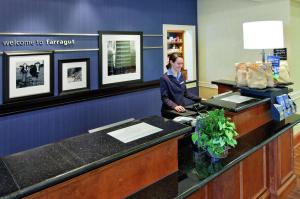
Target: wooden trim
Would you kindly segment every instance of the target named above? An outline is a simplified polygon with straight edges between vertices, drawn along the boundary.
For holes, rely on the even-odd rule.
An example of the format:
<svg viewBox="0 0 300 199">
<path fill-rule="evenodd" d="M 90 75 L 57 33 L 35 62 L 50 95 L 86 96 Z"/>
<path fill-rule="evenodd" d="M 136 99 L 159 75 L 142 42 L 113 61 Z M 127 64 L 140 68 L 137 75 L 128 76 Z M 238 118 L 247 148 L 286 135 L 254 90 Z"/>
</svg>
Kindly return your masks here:
<svg viewBox="0 0 300 199">
<path fill-rule="evenodd" d="M 267 167 L 266 163 L 267 165 L 266 152 L 266 147 L 263 147 L 263 169 L 264 173 L 263 176 L 264 180 L 263 184 L 264 182 L 264 187 L 256 194 L 254 198 L 263 198 L 265 197 L 266 199 L 268 195 L 269 197 L 269 193 L 267 185 Z"/>
<path fill-rule="evenodd" d="M 294 148 L 298 147 L 299 144 L 300 146 L 300 132 L 296 133 L 293 134 L 294 146 L 293 144 Z"/>
<path fill-rule="evenodd" d="M 267 178 L 268 174 L 267 163 L 267 156 L 266 158 L 267 150 L 265 145 L 263 148 L 263 161 L 264 159 L 263 166 L 265 168 L 263 168 L 265 172 L 264 179 L 264 184 L 267 190 Z"/>
<path fill-rule="evenodd" d="M 240 187 L 239 185 L 240 193 L 240 198 L 243 198 L 244 196 L 244 190 L 243 186 L 244 188 L 243 177 L 244 179 L 243 170 L 243 165 L 244 161 L 241 161 L 239 165 L 240 165 L 240 169 L 239 173 L 240 177 Z"/>
<path fill-rule="evenodd" d="M 281 159 L 282 158 L 284 154 L 283 155 L 284 149 L 282 149 L 288 146 L 284 145 L 283 146 L 285 147 L 282 147 L 281 141 L 282 142 L 284 138 L 289 138 L 290 142 L 289 144 L 291 148 L 290 155 L 291 155 L 290 164 L 291 168 L 290 172 L 289 172 L 284 176 L 280 176 L 282 175 L 281 172 L 278 173 L 280 177 L 280 185 L 283 185 L 294 173 L 294 163 L 293 156 L 294 158 L 293 147 L 293 133 L 291 129 L 288 130 L 278 138 L 278 142 L 279 158 L 280 165 L 279 170 L 280 172 L 282 169 L 282 164 L 280 163 L 284 162 L 286 162 Z"/>
<path fill-rule="evenodd" d="M 253 198 L 260 198 L 265 195 L 267 194 L 268 196 L 269 194 L 267 187 L 265 187 L 261 189 Z"/>
<path fill-rule="evenodd" d="M 286 199 L 290 192 L 295 188 L 297 181 L 296 175 L 292 175 L 285 183 L 285 184 L 278 189 L 277 194 L 278 197 L 275 198 Z"/>
<path fill-rule="evenodd" d="M 268 176 L 268 184 L 269 190 L 271 195 L 276 195 L 277 189 L 280 185 L 279 178 L 279 176 L 277 176 L 277 172 L 280 171 L 279 168 L 279 163 L 278 144 L 278 139 L 275 139 L 275 140 L 268 144 L 267 147 L 267 152 Z"/>
<path fill-rule="evenodd" d="M 293 170 L 289 172 L 286 176 L 281 179 L 281 183 L 282 185 L 286 183 L 289 179 L 290 177 L 294 175 L 294 171 Z"/>
<path fill-rule="evenodd" d="M 282 169 L 282 149 L 280 145 L 280 140 L 284 135 L 286 132 L 284 133 L 279 137 L 275 140 L 277 141 L 276 143 L 277 147 L 278 161 L 276 164 L 278 164 L 278 169 L 276 175 L 277 173 L 278 181 L 277 188 L 281 187 L 282 183 L 282 180 L 283 178 L 281 173 Z"/>
<path fill-rule="evenodd" d="M 268 190 L 264 192 L 261 196 L 260 196 L 256 198 L 263 199 L 269 199 L 270 197 L 270 192 Z"/>
</svg>

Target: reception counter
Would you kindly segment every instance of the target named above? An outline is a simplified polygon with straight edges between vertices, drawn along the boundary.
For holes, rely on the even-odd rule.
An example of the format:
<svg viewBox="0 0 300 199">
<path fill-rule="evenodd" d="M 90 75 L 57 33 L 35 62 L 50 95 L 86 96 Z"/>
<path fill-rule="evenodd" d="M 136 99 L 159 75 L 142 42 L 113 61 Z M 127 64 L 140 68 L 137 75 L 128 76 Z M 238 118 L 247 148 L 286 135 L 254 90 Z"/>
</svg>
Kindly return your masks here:
<svg viewBox="0 0 300 199">
<path fill-rule="evenodd" d="M 232 118 L 236 125 L 239 134 L 237 148 L 230 149 L 228 157 L 218 162 L 212 162 L 205 153 L 199 151 L 192 143 L 190 137 L 193 128 L 158 116 L 154 116 L 139 120 L 129 121 L 125 123 L 111 126 L 90 134 L 85 134 L 67 139 L 60 142 L 43 146 L 30 150 L 7 156 L 0 159 L 0 198 L 33 198 L 38 199 L 51 198 L 79 198 L 202 198 L 228 198 L 232 199 L 247 198 L 285 198 L 287 193 L 292 189 L 296 182 L 294 172 L 292 127 L 300 122 L 300 115 L 295 115 L 282 122 L 273 121 L 270 114 L 270 101 L 265 99 L 251 101 L 240 108 L 236 111 L 226 108 L 226 115 Z M 161 129 L 161 131 L 127 143 L 122 142 L 107 134 L 140 123 L 145 123 Z"/>
<path fill-rule="evenodd" d="M 177 171 L 178 169 L 177 140 L 183 135 L 191 131 L 191 127 L 170 121 L 158 116 L 154 116 L 148 118 L 132 121 L 90 134 L 85 134 L 67 139 L 57 143 L 47 145 L 30 150 L 7 156 L 0 159 L 0 197 L 7 198 L 67 198 L 123 198 L 136 192 Z M 162 129 L 160 132 L 148 136 L 128 143 L 123 143 L 107 134 L 109 132 L 128 127 L 143 122 Z"/>
<path fill-rule="evenodd" d="M 248 99 L 251 99 L 242 103 L 236 103 L 224 100 L 225 98 L 232 97 L 248 97 L 243 95 L 239 92 L 232 92 L 234 93 L 223 94 L 220 96 L 215 97 L 206 101 L 205 104 L 219 108 L 223 108 L 226 110 L 225 113 L 226 116 L 231 118 L 231 120 L 235 123 L 237 132 L 238 132 L 240 137 L 245 135 L 255 129 L 263 125 L 272 120 L 271 111 L 271 102 L 269 98 L 263 98 L 263 99 L 252 97 Z"/>
<path fill-rule="evenodd" d="M 133 194 L 130 198 L 202 198 L 214 199 L 216 198 L 232 199 L 251 198 L 286 198 L 286 196 L 295 184 L 296 178 L 293 169 L 293 155 L 292 132 L 292 127 L 300 122 L 300 115 L 295 115 L 283 122 L 269 122 L 239 138 L 237 147 L 230 150 L 228 157 L 218 162 L 211 162 L 207 155 L 196 150 L 192 145 L 187 145 L 182 151 L 179 158 L 183 160 L 180 166 L 179 164 L 180 171 L 173 174 L 165 178 L 137 193 Z"/>
</svg>

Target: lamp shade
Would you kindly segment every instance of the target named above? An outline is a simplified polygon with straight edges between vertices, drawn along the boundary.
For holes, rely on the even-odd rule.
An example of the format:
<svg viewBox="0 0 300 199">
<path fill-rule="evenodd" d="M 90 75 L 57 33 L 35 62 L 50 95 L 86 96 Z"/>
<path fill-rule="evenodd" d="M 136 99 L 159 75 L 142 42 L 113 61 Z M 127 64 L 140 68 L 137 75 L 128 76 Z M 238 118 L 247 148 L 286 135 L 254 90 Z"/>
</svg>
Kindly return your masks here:
<svg viewBox="0 0 300 199">
<path fill-rule="evenodd" d="M 257 21 L 253 22 L 247 22 L 243 24 L 243 33 L 244 49 L 267 49 L 284 48 L 283 27 L 283 22 L 281 21 Z"/>
</svg>

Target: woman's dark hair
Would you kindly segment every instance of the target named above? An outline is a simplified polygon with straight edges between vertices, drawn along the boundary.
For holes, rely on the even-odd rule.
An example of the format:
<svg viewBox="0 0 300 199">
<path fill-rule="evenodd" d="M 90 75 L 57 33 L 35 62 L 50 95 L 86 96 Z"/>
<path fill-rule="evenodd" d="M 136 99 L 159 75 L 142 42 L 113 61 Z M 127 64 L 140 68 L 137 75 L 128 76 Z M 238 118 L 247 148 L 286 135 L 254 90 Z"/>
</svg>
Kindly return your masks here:
<svg viewBox="0 0 300 199">
<path fill-rule="evenodd" d="M 177 58 L 182 58 L 182 56 L 177 53 L 173 53 L 168 56 L 169 60 L 167 65 L 166 66 L 167 69 L 170 69 L 171 67 L 171 60 L 173 63 L 176 62 Z"/>
</svg>

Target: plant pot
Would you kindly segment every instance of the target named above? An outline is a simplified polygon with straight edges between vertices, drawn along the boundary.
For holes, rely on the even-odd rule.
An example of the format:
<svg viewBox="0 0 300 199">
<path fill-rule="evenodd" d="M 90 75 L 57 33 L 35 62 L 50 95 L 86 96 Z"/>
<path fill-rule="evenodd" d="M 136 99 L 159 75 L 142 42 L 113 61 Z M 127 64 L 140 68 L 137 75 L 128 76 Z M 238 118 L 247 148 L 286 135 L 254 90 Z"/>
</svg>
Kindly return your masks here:
<svg viewBox="0 0 300 199">
<path fill-rule="evenodd" d="M 207 157 L 206 154 L 207 152 L 204 150 L 197 148 L 197 150 L 193 150 L 193 154 L 194 156 L 193 158 L 194 162 L 201 161 Z"/>
<path fill-rule="evenodd" d="M 212 162 L 208 160 L 203 160 L 205 161 L 200 161 L 196 162 L 195 168 L 194 168 L 192 172 L 197 175 L 197 177 L 201 180 L 202 180 L 210 176 L 215 174 L 217 172 L 223 169 L 224 168 L 222 164 L 222 162 Z"/>
<path fill-rule="evenodd" d="M 209 157 L 210 157 L 212 162 L 216 162 L 220 160 L 221 159 L 223 159 L 227 157 L 228 156 L 228 152 L 229 148 L 225 150 L 224 153 L 219 156 L 218 156 L 214 154 L 211 154 L 208 150 L 207 153 Z"/>
</svg>

